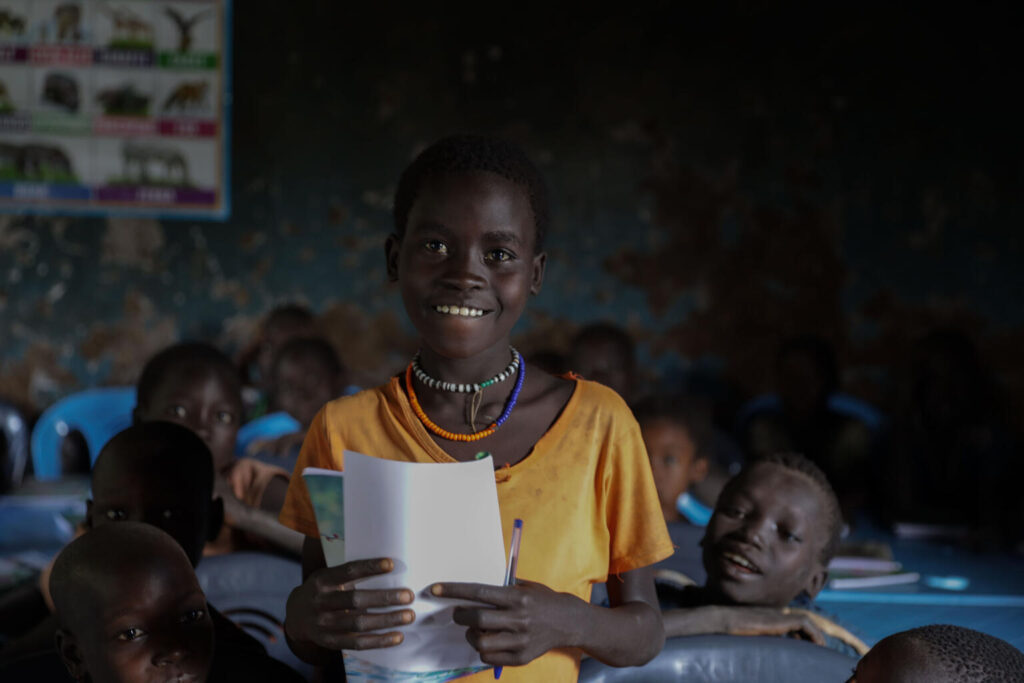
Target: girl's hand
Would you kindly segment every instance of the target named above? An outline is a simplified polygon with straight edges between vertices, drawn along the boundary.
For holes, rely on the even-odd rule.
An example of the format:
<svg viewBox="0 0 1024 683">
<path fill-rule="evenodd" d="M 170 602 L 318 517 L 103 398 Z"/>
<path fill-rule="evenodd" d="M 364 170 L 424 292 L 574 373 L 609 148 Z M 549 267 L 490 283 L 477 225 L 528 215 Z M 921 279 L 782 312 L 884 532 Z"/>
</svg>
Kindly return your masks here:
<svg viewBox="0 0 1024 683">
<path fill-rule="evenodd" d="M 399 631 L 378 632 L 382 630 L 412 624 L 416 614 L 410 609 L 370 613 L 367 609 L 411 604 L 414 598 L 412 591 L 408 589 L 365 590 L 352 588 L 351 583 L 359 579 L 391 572 L 394 562 L 387 557 L 349 562 L 335 567 L 320 569 L 312 573 L 303 584 L 292 591 L 287 602 L 285 628 L 289 638 L 300 643 L 309 643 L 328 650 L 358 650 L 390 647 L 400 644 L 404 638 Z"/>
<path fill-rule="evenodd" d="M 453 619 L 456 623 L 468 627 L 466 639 L 478 651 L 483 662 L 495 666 L 522 666 L 552 649 L 575 645 L 583 608 L 588 605 L 571 594 L 555 592 L 542 584 L 519 580 L 516 586 L 508 587 L 471 583 L 439 583 L 431 586 L 431 593 L 435 596 L 476 601 L 483 606 L 460 606 L 455 609 Z"/>
</svg>

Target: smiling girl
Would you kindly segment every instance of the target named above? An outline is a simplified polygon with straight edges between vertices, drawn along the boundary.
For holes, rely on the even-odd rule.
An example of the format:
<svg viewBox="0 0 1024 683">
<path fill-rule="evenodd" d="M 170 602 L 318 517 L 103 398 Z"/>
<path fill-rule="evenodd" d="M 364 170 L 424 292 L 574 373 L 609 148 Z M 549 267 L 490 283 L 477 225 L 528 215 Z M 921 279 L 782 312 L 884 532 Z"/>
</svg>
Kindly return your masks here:
<svg viewBox="0 0 1024 683">
<path fill-rule="evenodd" d="M 494 139 L 463 136 L 444 139 L 424 151 L 402 175 L 395 198 L 395 230 L 386 241 L 387 273 L 400 289 L 404 307 L 420 338 L 420 350 L 406 369 L 383 386 L 328 403 L 312 422 L 297 465 L 342 469 L 345 448 L 383 458 L 422 463 L 450 463 L 471 460 L 484 449 L 492 455 L 507 550 L 514 518 L 523 518 L 530 531 L 523 539 L 519 571 L 523 582 L 513 587 L 444 582 L 431 587 L 435 595 L 474 601 L 478 607 L 458 607 L 453 616 L 485 663 L 504 667 L 507 681 L 575 681 L 583 652 L 615 666 L 641 665 L 660 652 L 664 637 L 649 565 L 672 554 L 639 428 L 621 398 L 607 387 L 573 377 L 556 377 L 538 370 L 510 345 L 510 334 L 531 296 L 540 292 L 546 264 L 543 242 L 549 220 L 546 192 L 539 172 L 518 148 Z M 304 583 L 293 591 L 288 602 L 286 632 L 296 654 L 313 663 L 326 663 L 341 649 L 383 648 L 403 642 L 399 627 L 414 621 L 411 590 L 349 590 L 350 581 L 392 570 L 393 561 L 385 557 L 326 568 L 309 495 L 301 476 L 292 479 L 280 521 L 304 534 Z M 610 609 L 588 604 L 591 585 L 609 579 Z M 493 678 L 490 671 L 465 680 Z"/>
</svg>

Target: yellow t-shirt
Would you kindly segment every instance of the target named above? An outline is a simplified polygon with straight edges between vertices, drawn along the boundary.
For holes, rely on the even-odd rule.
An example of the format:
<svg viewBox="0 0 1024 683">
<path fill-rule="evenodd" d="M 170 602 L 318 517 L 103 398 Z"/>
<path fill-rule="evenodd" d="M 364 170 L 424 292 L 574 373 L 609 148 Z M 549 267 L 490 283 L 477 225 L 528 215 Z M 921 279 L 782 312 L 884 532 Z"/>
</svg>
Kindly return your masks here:
<svg viewBox="0 0 1024 683">
<path fill-rule="evenodd" d="M 605 581 L 609 575 L 644 567 L 670 556 L 674 552 L 660 508 L 639 426 L 617 393 L 595 382 L 576 380 L 575 391 L 558 419 L 536 444 L 531 454 L 517 464 L 494 472 L 507 554 L 514 518 L 525 520 L 517 576 L 589 600 L 592 583 Z M 456 462 L 437 445 L 415 415 L 396 377 L 386 385 L 328 403 L 313 420 L 300 455 L 296 472 L 307 466 L 343 470 L 343 450 L 351 450 L 376 457 L 422 463 Z M 506 667 L 501 681 L 576 681 L 581 653 L 574 649 L 553 650 L 523 667 Z M 315 515 L 302 476 L 292 478 L 280 517 L 282 523 L 308 536 L 318 537 Z M 460 681 L 494 680 L 490 670 Z"/>
</svg>

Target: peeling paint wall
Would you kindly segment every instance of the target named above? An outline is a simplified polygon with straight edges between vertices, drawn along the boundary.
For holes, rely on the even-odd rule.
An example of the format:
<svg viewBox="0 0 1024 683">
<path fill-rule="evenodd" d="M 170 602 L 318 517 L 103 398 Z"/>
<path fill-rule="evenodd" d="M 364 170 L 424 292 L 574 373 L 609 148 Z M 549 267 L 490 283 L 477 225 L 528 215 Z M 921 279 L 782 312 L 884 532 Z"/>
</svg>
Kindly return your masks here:
<svg viewBox="0 0 1024 683">
<path fill-rule="evenodd" d="M 646 368 L 671 375 L 708 368 L 749 394 L 767 386 L 774 346 L 788 334 L 818 330 L 835 341 L 842 354 L 847 389 L 884 403 L 890 367 L 900 364 L 912 338 L 936 323 L 955 322 L 970 326 L 1010 394 L 1024 397 L 1024 370 L 1017 359 L 1024 337 L 1020 113 L 1006 92 L 1012 40 L 994 9 L 954 17 L 887 7 L 883 22 L 869 10 L 841 21 L 741 7 L 680 10 L 667 3 L 615 14 L 582 14 L 555 7 L 489 24 L 474 16 L 397 15 L 336 3 L 293 3 L 282 17 L 280 3 L 247 0 L 236 7 L 233 216 L 227 223 L 0 216 L 0 393 L 36 410 L 83 385 L 132 382 L 147 355 L 178 338 L 205 338 L 237 350 L 250 338 L 260 315 L 277 302 L 301 300 L 322 313 L 328 333 L 361 383 L 374 383 L 402 365 L 416 346 L 394 290 L 386 284 L 382 245 L 390 226 L 389 202 L 400 170 L 419 149 L 443 134 L 465 129 L 498 133 L 522 143 L 547 173 L 556 201 L 547 282 L 519 328 L 525 350 L 564 345 L 578 324 L 605 317 L 635 333 Z"/>
</svg>

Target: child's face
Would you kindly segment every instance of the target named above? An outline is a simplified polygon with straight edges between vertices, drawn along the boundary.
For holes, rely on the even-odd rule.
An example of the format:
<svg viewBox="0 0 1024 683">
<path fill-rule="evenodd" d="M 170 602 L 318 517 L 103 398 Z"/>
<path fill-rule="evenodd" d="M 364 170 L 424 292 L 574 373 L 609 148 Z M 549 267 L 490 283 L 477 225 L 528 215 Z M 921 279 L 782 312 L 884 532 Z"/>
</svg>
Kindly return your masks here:
<svg viewBox="0 0 1024 683">
<path fill-rule="evenodd" d="M 212 661 L 214 633 L 205 598 L 191 569 L 182 558 L 178 561 L 152 563 L 142 571 L 126 569 L 115 581 L 102 582 L 95 586 L 96 619 L 86 627 L 77 627 L 74 636 L 79 650 L 82 668 L 93 683 L 165 681 L 205 681 Z"/>
<path fill-rule="evenodd" d="M 405 309 L 427 348 L 446 358 L 469 358 L 488 352 L 506 354 L 511 329 L 522 313 L 530 295 L 539 292 L 543 277 L 545 255 L 534 253 L 536 230 L 529 198 L 521 187 L 493 173 L 473 172 L 436 177 L 425 182 L 410 213 L 403 239 L 389 238 L 387 248 L 389 277 L 399 282 Z M 466 309 L 470 315 L 459 314 Z"/>
<path fill-rule="evenodd" d="M 278 363 L 274 379 L 274 409 L 285 411 L 307 428 L 321 407 L 334 398 L 339 388 L 337 376 L 327 371 L 323 364 L 315 358 L 289 356 Z"/>
<path fill-rule="evenodd" d="M 614 390 L 628 401 L 631 397 L 632 378 L 629 359 L 624 357 L 620 346 L 611 340 L 590 340 L 572 350 L 570 363 L 572 371 L 579 373 L 584 378 L 598 382 Z"/>
<path fill-rule="evenodd" d="M 205 367 L 186 367 L 179 372 L 171 372 L 155 390 L 148 405 L 140 407 L 139 417 L 142 421 L 155 420 L 164 420 L 185 426 L 201 437 L 210 450 L 213 457 L 215 470 L 220 472 L 229 467 L 235 460 L 234 448 L 242 414 L 241 399 L 231 382 L 216 370 Z"/>
<path fill-rule="evenodd" d="M 203 499 L 198 487 L 169 471 L 140 472 L 130 467 L 122 468 L 106 468 L 102 477 L 94 477 L 92 484 L 93 497 L 89 504 L 88 521 L 93 528 L 116 522 L 129 521 L 142 522 L 159 528 L 171 536 L 184 550 L 193 566 L 198 565 L 204 545 L 211 535 L 208 525 L 211 501 Z"/>
<path fill-rule="evenodd" d="M 747 605 L 785 606 L 805 590 L 812 598 L 820 590 L 828 574 L 821 560 L 821 553 L 826 540 L 822 495 L 806 476 L 774 464 L 759 464 L 746 470 L 722 492 L 703 541 L 703 562 L 708 576 L 707 586 L 731 602 Z"/>
<path fill-rule="evenodd" d="M 669 521 L 678 520 L 679 514 L 676 508 L 676 501 L 680 495 L 689 489 L 692 484 L 703 480 L 707 472 L 707 459 L 698 457 L 696 447 L 687 428 L 675 421 L 665 418 L 646 419 L 640 424 L 643 439 L 650 459 L 653 474 L 663 512 Z"/>
</svg>

